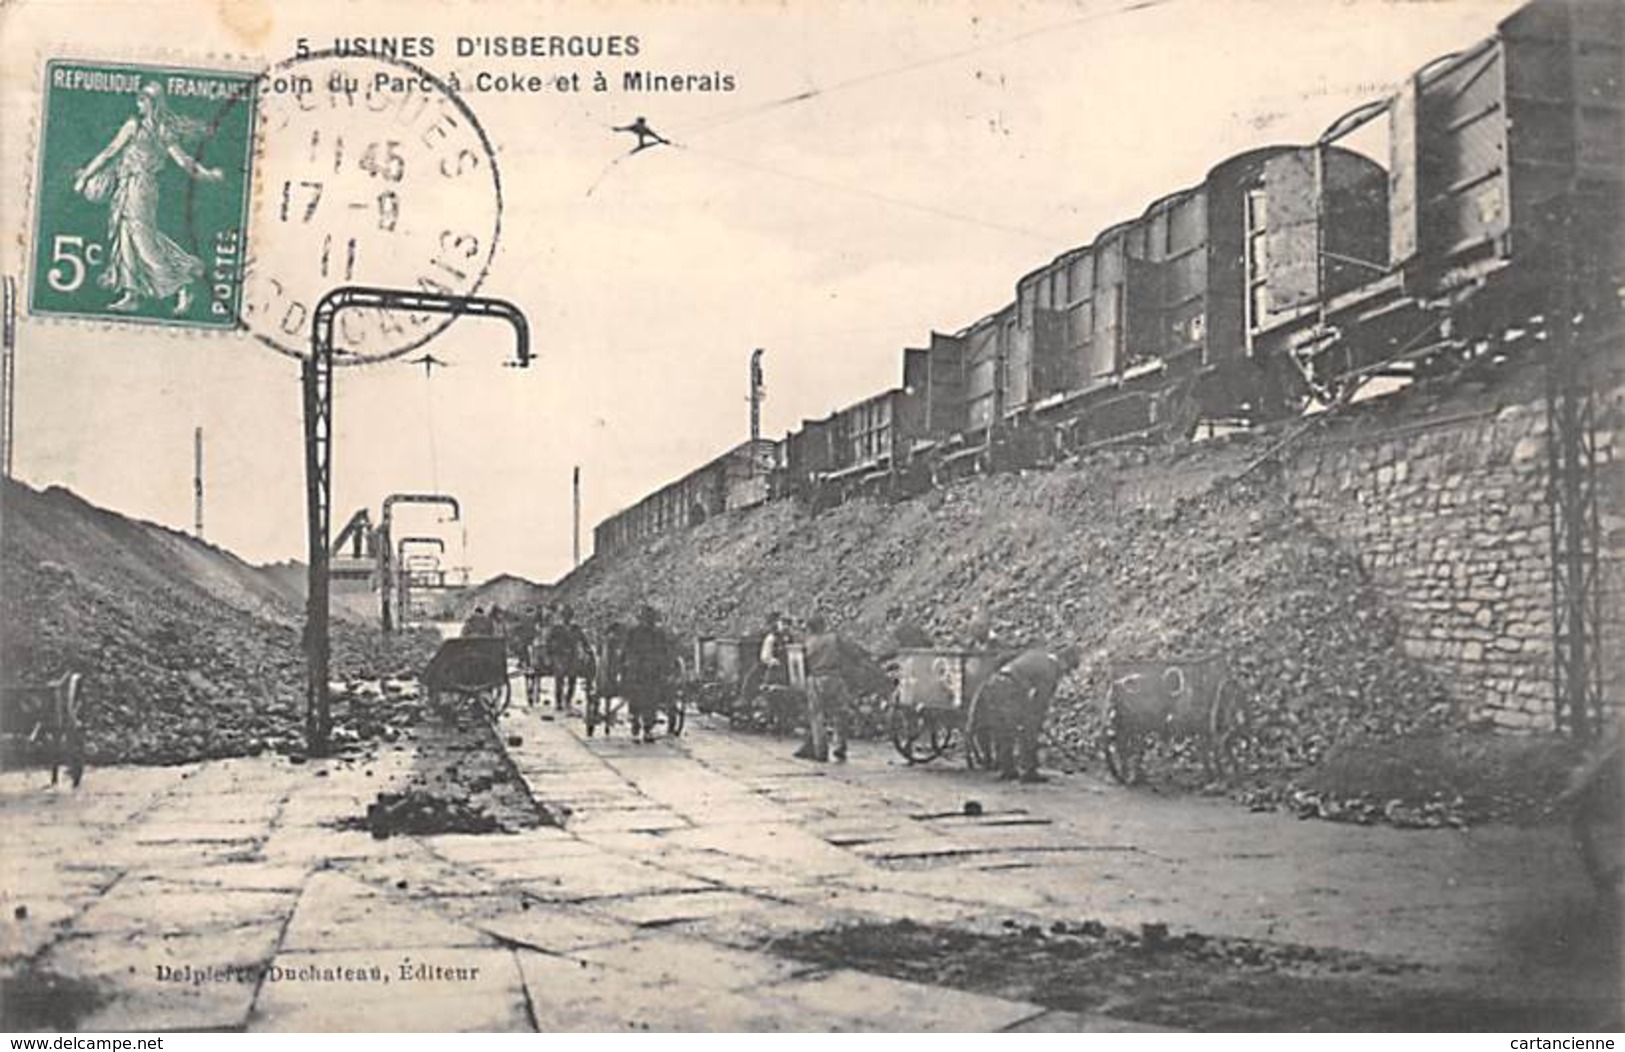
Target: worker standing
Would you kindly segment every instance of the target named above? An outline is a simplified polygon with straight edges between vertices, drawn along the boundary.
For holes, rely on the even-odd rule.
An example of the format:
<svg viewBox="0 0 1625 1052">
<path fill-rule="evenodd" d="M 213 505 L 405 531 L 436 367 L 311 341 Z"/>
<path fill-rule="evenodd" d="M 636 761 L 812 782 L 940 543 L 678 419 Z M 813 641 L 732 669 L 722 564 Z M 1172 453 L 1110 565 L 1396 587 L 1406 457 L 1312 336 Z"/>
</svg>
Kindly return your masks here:
<svg viewBox="0 0 1625 1052">
<path fill-rule="evenodd" d="M 1039 770 L 1039 739 L 1049 706 L 1062 678 L 1079 665 L 1080 655 L 1076 646 L 1067 646 L 1053 652 L 1040 648 L 1027 649 L 1006 662 L 983 683 L 972 703 L 974 726 L 968 729 L 973 733 L 989 730 L 993 739 L 998 777 L 1002 780 L 1019 780 L 1025 783 L 1040 783 L 1048 780 Z"/>
<path fill-rule="evenodd" d="M 829 760 L 845 761 L 847 757 L 847 727 L 854 690 L 886 677 L 868 653 L 847 638 L 831 630 L 822 614 L 815 614 L 807 620 L 807 636 L 804 643 L 807 683 L 810 758 L 822 762 Z"/>
<path fill-rule="evenodd" d="M 554 707 L 570 713 L 578 684 L 584 686 L 589 692 L 593 689 L 592 678 L 595 672 L 593 647 L 584 630 L 575 622 L 572 607 L 566 604 L 560 608 L 558 621 L 549 629 L 547 643 L 554 680 L 555 694 Z"/>
<path fill-rule="evenodd" d="M 788 663 L 789 646 L 792 640 L 787 618 L 783 614 L 775 613 L 770 615 L 768 630 L 763 639 L 758 657 L 763 670 L 762 686 L 788 686 L 790 682 Z"/>
<path fill-rule="evenodd" d="M 509 656 L 522 661 L 527 660 L 531 644 L 535 638 L 537 628 L 536 609 L 533 605 L 516 615 L 511 621 L 506 634 Z"/>
<path fill-rule="evenodd" d="M 621 689 L 631 711 L 631 731 L 634 740 L 652 743 L 655 720 L 670 690 L 678 665 L 676 649 L 670 637 L 658 624 L 658 614 L 652 606 L 644 605 L 639 609 L 637 623 L 626 633 L 620 668 Z"/>
</svg>

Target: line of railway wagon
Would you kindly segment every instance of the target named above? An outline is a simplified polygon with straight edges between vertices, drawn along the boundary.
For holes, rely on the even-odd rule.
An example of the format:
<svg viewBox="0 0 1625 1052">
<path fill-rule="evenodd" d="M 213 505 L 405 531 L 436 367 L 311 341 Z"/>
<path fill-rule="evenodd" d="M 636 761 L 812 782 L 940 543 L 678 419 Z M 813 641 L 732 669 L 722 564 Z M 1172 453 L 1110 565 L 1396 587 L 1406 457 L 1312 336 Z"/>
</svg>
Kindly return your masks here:
<svg viewBox="0 0 1625 1052">
<path fill-rule="evenodd" d="M 1613 0 L 1534 0 L 1503 21 L 1489 38 L 1418 69 L 1394 94 L 1351 111 L 1311 144 L 1266 146 L 1221 161 L 1200 184 L 1158 198 L 1138 217 L 1115 225 L 1017 280 L 1014 300 L 952 334 L 932 333 L 926 346 L 904 350 L 902 383 L 792 431 L 781 441 L 741 445 L 598 525 L 594 551 L 606 555 L 728 509 L 791 496 L 816 507 L 862 493 L 915 492 L 961 473 L 1035 464 L 1136 437 L 1187 438 L 1202 420 L 1251 427 L 1346 398 L 1367 378 L 1446 376 L 1477 360 L 1509 358 L 1534 343 L 1547 318 L 1584 312 L 1589 333 L 1617 333 L 1622 275 L 1620 186 L 1625 179 L 1625 111 L 1620 94 L 1625 58 L 1625 5 Z"/>
</svg>

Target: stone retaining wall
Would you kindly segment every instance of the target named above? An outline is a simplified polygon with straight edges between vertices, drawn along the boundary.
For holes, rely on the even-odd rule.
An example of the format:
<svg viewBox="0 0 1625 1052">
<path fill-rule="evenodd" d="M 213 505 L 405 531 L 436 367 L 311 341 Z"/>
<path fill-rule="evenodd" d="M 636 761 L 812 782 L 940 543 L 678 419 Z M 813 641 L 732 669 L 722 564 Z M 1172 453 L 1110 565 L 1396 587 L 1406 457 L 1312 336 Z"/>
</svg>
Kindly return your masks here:
<svg viewBox="0 0 1625 1052">
<path fill-rule="evenodd" d="M 1502 408 L 1405 420 L 1396 413 L 1376 424 L 1356 417 L 1292 451 L 1282 471 L 1288 493 L 1317 526 L 1358 555 L 1401 615 L 1405 650 L 1435 667 L 1467 714 L 1509 729 L 1552 729 L 1554 722 L 1552 671 L 1552 588 L 1545 403 L 1534 399 Z M 1599 397 L 1598 455 L 1603 537 L 1605 698 L 1616 709 L 1625 698 L 1625 678 L 1619 674 L 1621 612 L 1617 597 L 1625 594 L 1625 512 L 1621 466 L 1613 460 L 1614 435 L 1625 415 L 1625 387 Z"/>
</svg>

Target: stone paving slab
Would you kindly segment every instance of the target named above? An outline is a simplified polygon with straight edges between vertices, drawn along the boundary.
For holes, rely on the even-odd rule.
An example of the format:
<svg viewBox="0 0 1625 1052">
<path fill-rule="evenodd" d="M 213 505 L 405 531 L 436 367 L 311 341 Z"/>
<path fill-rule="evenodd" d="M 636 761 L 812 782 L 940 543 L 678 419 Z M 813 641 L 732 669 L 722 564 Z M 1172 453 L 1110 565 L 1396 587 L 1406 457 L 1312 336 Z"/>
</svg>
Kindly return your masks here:
<svg viewBox="0 0 1625 1052">
<path fill-rule="evenodd" d="M 424 851 L 383 859 L 349 860 L 343 863 L 343 871 L 374 888 L 386 892 L 402 892 L 415 899 L 431 900 L 436 904 L 448 899 L 491 894 L 493 890 L 491 881 L 470 870 L 446 863 Z"/>
<path fill-rule="evenodd" d="M 716 945 L 696 938 L 673 935 L 658 934 L 581 951 L 569 955 L 576 959 L 628 974 L 644 984 L 677 984 L 714 990 L 738 991 L 778 982 L 809 970 L 809 966 L 786 958 Z"/>
<path fill-rule="evenodd" d="M 841 916 L 828 910 L 793 902 L 764 902 L 748 911 L 724 914 L 688 921 L 680 921 L 663 930 L 695 936 L 717 944 L 742 948 L 755 948 L 775 938 L 820 929 L 840 920 Z"/>
<path fill-rule="evenodd" d="M 747 911 L 759 905 L 762 899 L 735 891 L 717 891 L 658 893 L 605 901 L 597 908 L 603 913 L 639 926 L 655 926 Z"/>
<path fill-rule="evenodd" d="M 701 827 L 669 833 L 668 839 L 683 846 L 706 848 L 792 869 L 812 878 L 857 872 L 867 868 L 865 863 L 791 823 L 775 825 Z"/>
<path fill-rule="evenodd" d="M 573 902 L 640 895 L 663 891 L 698 891 L 714 889 L 712 884 L 663 870 L 635 871 L 628 869 L 603 869 L 560 877 L 529 880 L 512 885 L 541 900 L 556 902 Z"/>
<path fill-rule="evenodd" d="M 134 886 L 138 892 L 145 893 L 143 885 L 152 884 L 154 894 L 168 893 L 178 888 L 193 890 L 211 888 L 252 891 L 297 892 L 302 888 L 310 872 L 310 866 L 297 864 L 277 864 L 247 860 L 207 865 L 189 865 L 143 868 L 139 875 L 126 878 L 126 883 Z"/>
<path fill-rule="evenodd" d="M 149 844 L 175 842 L 224 842 L 257 841 L 269 833 L 271 819 L 270 818 L 244 817 L 239 821 L 144 821 L 136 828 L 133 839 L 137 844 Z"/>
<path fill-rule="evenodd" d="M 371 950 L 324 952 L 280 952 L 272 962 L 273 973 L 290 977 L 276 981 L 267 976 L 247 1025 L 253 1031 L 503 1032 L 533 1029 L 520 974 L 512 950 L 453 947 L 423 947 L 405 951 Z M 437 969 L 420 977 L 404 977 L 402 969 Z M 366 976 L 355 981 L 344 976 Z"/>
<path fill-rule="evenodd" d="M 94 980 L 101 1002 L 77 1027 L 83 1030 L 182 1030 L 240 1028 L 256 995 L 253 971 L 273 955 L 281 926 L 276 920 L 213 931 L 162 935 L 118 932 L 70 937 L 53 945 L 40 962 L 42 970 L 68 978 Z M 195 969 L 216 968 L 219 978 L 199 982 Z M 244 970 L 234 975 L 225 971 L 232 966 Z"/>
<path fill-rule="evenodd" d="M 591 853 L 594 849 L 563 830 L 543 828 L 515 833 L 495 835 L 448 834 L 421 838 L 421 842 L 434 854 L 456 863 L 477 863 L 489 861 L 513 861 Z"/>
<path fill-rule="evenodd" d="M 222 889 L 176 890 L 160 895 L 133 882 L 118 885 L 85 910 L 75 921 L 74 930 L 78 933 L 141 933 L 153 935 L 183 935 L 213 928 L 233 928 L 285 917 L 292 911 L 297 896 L 293 893 Z"/>
<path fill-rule="evenodd" d="M 529 901 L 493 899 L 463 903 L 452 908 L 463 922 L 507 943 L 558 955 L 568 954 L 585 948 L 629 940 L 638 936 L 639 930 L 635 925 L 585 911 Z"/>
<path fill-rule="evenodd" d="M 106 866 L 83 866 L 67 861 L 67 855 L 53 854 L 0 861 L 0 902 L 15 898 L 26 901 L 33 889 L 43 890 L 48 894 L 96 893 L 106 889 L 124 872 L 121 868 Z"/>
<path fill-rule="evenodd" d="M 691 828 L 690 822 L 668 810 L 653 808 L 602 810 L 578 812 L 570 818 L 567 824 L 570 829 L 584 833 L 613 831 L 636 832 L 652 832 Z"/>
<path fill-rule="evenodd" d="M 29 957 L 56 940 L 74 918 L 95 900 L 93 896 L 55 897 L 42 894 L 16 899 L 0 896 L 0 961 Z"/>
<path fill-rule="evenodd" d="M 402 895 L 398 899 L 340 873 L 316 873 L 305 887 L 280 944 L 284 950 L 332 951 L 337 950 L 397 949 L 420 947 L 474 947 L 494 945 L 488 936 L 472 928 L 452 921 Z"/>
<path fill-rule="evenodd" d="M 523 858 L 485 860 L 474 863 L 467 868 L 474 873 L 499 883 L 513 883 L 556 878 L 562 881 L 576 875 L 591 875 L 610 868 L 622 868 L 629 871 L 644 870 L 653 871 L 657 868 L 645 862 L 631 860 L 601 849 L 557 855 L 542 855 Z M 624 862 L 624 866 L 616 867 L 617 862 Z"/>
<path fill-rule="evenodd" d="M 844 914 L 857 914 L 884 921 L 907 920 L 923 924 L 939 923 L 948 924 L 966 917 L 986 912 L 987 906 L 887 891 L 852 889 L 829 885 L 795 898 L 798 903 L 821 910 Z"/>
<path fill-rule="evenodd" d="M 887 1030 L 940 1029 L 1109 1030 L 1132 1024 L 847 971 L 819 972 L 766 951 L 776 938 L 848 922 L 907 920 L 993 930 L 1004 924 L 1094 918 L 1129 926 L 1160 919 L 1180 929 L 1392 950 L 1459 968 L 1502 959 L 1515 939 L 1529 939 L 1529 896 L 1572 897 L 1579 879 L 1553 864 L 1568 849 L 1559 832 L 1490 829 L 1450 835 L 1355 829 L 1249 814 L 1222 802 L 1131 793 L 1084 776 L 1037 787 L 1003 785 L 955 767 L 906 768 L 881 745 L 859 744 L 849 765 L 814 765 L 788 758 L 796 743 L 705 730 L 649 747 L 582 737 L 579 722 L 544 723 L 524 712 L 505 721 L 522 742 L 512 753 L 538 797 L 575 808 L 566 826 L 509 836 L 372 837 L 336 827 L 411 768 L 411 750 L 300 767 L 272 757 L 153 770 L 93 771 L 108 793 L 58 793 L 0 772 L 0 974 L 14 974 L 25 951 L 47 966 L 91 978 L 108 992 L 90 1024 L 274 1029 Z M 161 985 L 151 974 L 156 961 L 395 968 L 404 958 L 481 969 L 480 980 L 367 983 L 284 980 L 243 991 L 242 984 Z M 1561 975 L 1560 956 L 1525 961 L 1521 977 Z M 967 798 L 983 804 L 983 816 L 963 816 Z M 6 919 L 15 904 L 32 904 L 28 917 Z"/>
<path fill-rule="evenodd" d="M 258 840 L 184 842 L 170 841 L 153 844 L 142 844 L 129 839 L 107 841 L 100 846 L 99 853 L 111 863 L 122 868 L 141 866 L 168 867 L 203 864 L 227 864 L 254 859 L 263 846 Z"/>
<path fill-rule="evenodd" d="M 277 830 L 258 847 L 256 857 L 278 863 L 372 859 L 383 856 L 404 854 L 412 849 L 409 842 L 396 838 L 378 842 L 364 832 L 342 831 L 321 826 L 303 827 L 289 825 Z"/>
<path fill-rule="evenodd" d="M 520 962 L 539 1028 L 545 1031 L 635 1032 L 800 1031 L 823 1029 L 818 1018 L 792 1002 L 774 1000 L 749 992 L 732 992 L 686 984 L 640 982 L 627 973 L 581 961 L 521 953 Z"/>
</svg>

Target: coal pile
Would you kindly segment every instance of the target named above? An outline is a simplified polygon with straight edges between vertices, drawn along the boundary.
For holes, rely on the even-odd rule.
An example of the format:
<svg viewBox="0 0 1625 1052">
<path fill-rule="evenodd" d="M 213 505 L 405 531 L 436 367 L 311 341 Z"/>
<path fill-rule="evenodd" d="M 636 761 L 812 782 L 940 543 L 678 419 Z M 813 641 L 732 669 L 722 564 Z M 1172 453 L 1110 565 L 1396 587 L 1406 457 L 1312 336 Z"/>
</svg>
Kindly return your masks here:
<svg viewBox="0 0 1625 1052">
<path fill-rule="evenodd" d="M 4 536 L 0 540 L 0 586 L 6 598 L 0 613 L 0 662 L 9 680 L 37 684 L 71 669 L 84 674 L 83 716 L 92 763 L 170 763 L 271 751 L 293 752 L 303 739 L 304 659 L 300 643 L 301 607 L 275 573 L 264 576 L 231 555 L 185 536 L 97 509 L 60 489 L 39 493 L 11 481 L 4 487 Z M 431 632 L 386 637 L 362 625 L 334 622 L 332 675 L 345 685 L 334 699 L 339 741 L 385 740 L 417 719 L 414 691 L 384 687 L 416 675 L 439 642 Z"/>
<path fill-rule="evenodd" d="M 394 835 L 477 834 L 514 832 L 556 822 L 536 804 L 488 723 L 471 708 L 436 707 L 426 714 L 415 735 L 416 749 L 413 768 L 404 788 L 379 794 L 359 824 L 380 840 Z"/>
<path fill-rule="evenodd" d="M 1104 738 L 1104 708 L 1113 662 L 1224 654 L 1237 692 L 1259 732 L 1249 750 L 1237 795 L 1254 807 L 1289 806 L 1298 781 L 1342 741 L 1404 739 L 1460 726 L 1459 716 L 1427 668 L 1403 652 L 1397 617 L 1355 558 L 1317 531 L 1265 476 L 1233 482 L 1254 452 L 1242 444 L 1179 453 L 1131 450 L 1054 471 L 976 478 L 899 503 L 857 500 L 812 517 L 785 502 L 726 516 L 653 540 L 644 551 L 589 562 L 560 589 L 592 621 L 628 616 L 640 602 L 653 601 L 678 633 L 727 635 L 759 630 L 770 612 L 783 610 L 800 620 L 816 608 L 862 644 L 884 654 L 901 624 L 919 625 L 940 645 L 962 644 L 976 611 L 985 608 L 1003 646 L 1079 644 L 1085 663 L 1062 687 L 1048 727 L 1051 762 L 1073 767 L 1097 765 Z M 1205 784 L 1197 751 L 1185 748 L 1152 759 L 1151 777 L 1160 782 L 1198 789 Z M 1347 785 L 1325 793 L 1379 796 L 1378 820 L 1398 814 L 1379 787 Z M 1404 809 L 1437 803 L 1430 793 L 1402 801 Z"/>
<path fill-rule="evenodd" d="M 377 839 L 385 839 L 392 835 L 430 835 L 450 833 L 478 834 L 505 831 L 498 819 L 488 812 L 474 807 L 466 800 L 436 794 L 427 790 L 412 790 L 404 793 L 383 793 L 368 808 L 365 825 Z"/>
</svg>

